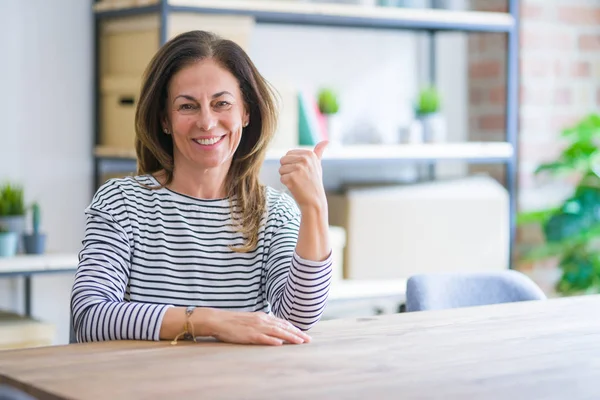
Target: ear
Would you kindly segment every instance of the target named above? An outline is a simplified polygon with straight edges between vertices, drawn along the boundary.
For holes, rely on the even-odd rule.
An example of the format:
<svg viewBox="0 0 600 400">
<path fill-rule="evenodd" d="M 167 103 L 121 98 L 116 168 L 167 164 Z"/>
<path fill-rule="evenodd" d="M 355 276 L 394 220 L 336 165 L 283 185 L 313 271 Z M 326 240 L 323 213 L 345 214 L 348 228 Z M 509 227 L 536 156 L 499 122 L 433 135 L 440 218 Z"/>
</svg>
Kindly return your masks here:
<svg viewBox="0 0 600 400">
<path fill-rule="evenodd" d="M 244 112 L 242 118 L 242 126 L 244 127 L 248 126 L 249 122 L 249 118 L 250 116 L 248 110 L 247 112 L 247 107 L 244 107 Z"/>
<path fill-rule="evenodd" d="M 161 124 L 160 122 L 162 132 L 166 134 L 170 133 L 169 127 L 170 125 L 167 117 L 165 116 L 164 115 L 161 119 Z"/>
</svg>

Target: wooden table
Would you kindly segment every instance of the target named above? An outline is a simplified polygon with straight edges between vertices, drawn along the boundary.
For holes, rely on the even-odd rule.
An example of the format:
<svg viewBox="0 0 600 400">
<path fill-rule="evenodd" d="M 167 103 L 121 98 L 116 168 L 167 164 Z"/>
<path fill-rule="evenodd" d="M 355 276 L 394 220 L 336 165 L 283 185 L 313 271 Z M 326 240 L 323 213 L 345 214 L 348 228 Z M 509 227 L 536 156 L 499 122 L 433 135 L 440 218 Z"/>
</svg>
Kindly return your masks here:
<svg viewBox="0 0 600 400">
<path fill-rule="evenodd" d="M 543 301 L 322 322 L 312 331 L 313 341 L 307 345 L 275 347 L 231 345 L 209 341 L 199 344 L 188 342 L 173 346 L 166 342 L 108 342 L 0 352 L 0 381 L 21 387 L 41 398 L 60 399 L 175 399 L 190 398 L 213 399 L 565 399 L 598 399 L 600 394 L 596 380 L 600 375 L 600 295 Z"/>
</svg>

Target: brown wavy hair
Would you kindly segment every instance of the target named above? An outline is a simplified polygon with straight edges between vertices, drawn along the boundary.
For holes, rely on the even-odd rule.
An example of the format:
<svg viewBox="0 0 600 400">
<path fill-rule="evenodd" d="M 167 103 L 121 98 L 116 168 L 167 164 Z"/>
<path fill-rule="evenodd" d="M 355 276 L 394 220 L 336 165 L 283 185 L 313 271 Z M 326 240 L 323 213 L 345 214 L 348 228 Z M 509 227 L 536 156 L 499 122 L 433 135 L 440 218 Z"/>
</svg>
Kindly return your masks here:
<svg viewBox="0 0 600 400">
<path fill-rule="evenodd" d="M 235 152 L 226 179 L 225 187 L 230 201 L 232 218 L 238 222 L 237 230 L 242 233 L 245 241 L 243 246 L 232 249 L 238 252 L 247 252 L 256 248 L 261 221 L 266 209 L 266 200 L 265 189 L 259 182 L 259 172 L 265 157 L 267 147 L 274 134 L 277 114 L 274 91 L 258 71 L 244 50 L 233 41 L 224 39 L 212 33 L 203 31 L 190 31 L 177 36 L 162 46 L 152 59 L 143 76 L 140 96 L 135 115 L 137 166 L 137 175 L 152 174 L 164 171 L 166 178 L 159 188 L 165 187 L 172 182 L 174 169 L 173 142 L 171 136 L 163 133 L 161 122 L 166 120 L 168 87 L 172 77 L 179 71 L 189 65 L 205 59 L 212 59 L 236 77 L 249 117 L 249 124 L 243 130 L 238 148 Z M 233 198 L 237 201 L 238 211 L 234 212 Z"/>
</svg>

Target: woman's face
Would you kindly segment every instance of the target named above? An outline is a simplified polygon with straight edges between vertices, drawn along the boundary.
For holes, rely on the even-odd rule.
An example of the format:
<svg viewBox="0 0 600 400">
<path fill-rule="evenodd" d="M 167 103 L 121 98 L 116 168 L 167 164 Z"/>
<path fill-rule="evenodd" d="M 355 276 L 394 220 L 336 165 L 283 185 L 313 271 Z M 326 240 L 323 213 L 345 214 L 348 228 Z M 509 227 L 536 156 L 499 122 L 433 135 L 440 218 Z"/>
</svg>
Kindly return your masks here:
<svg viewBox="0 0 600 400">
<path fill-rule="evenodd" d="M 164 126 L 172 136 L 174 145 L 174 158 L 175 168 L 185 165 L 194 169 L 224 169 L 225 175 L 230 166 L 232 158 L 240 142 L 243 127 L 248 124 L 248 114 L 240 91 L 239 84 L 234 75 L 210 59 L 206 59 L 186 67 L 173 76 L 169 84 L 167 104 L 168 121 L 164 121 Z"/>
</svg>

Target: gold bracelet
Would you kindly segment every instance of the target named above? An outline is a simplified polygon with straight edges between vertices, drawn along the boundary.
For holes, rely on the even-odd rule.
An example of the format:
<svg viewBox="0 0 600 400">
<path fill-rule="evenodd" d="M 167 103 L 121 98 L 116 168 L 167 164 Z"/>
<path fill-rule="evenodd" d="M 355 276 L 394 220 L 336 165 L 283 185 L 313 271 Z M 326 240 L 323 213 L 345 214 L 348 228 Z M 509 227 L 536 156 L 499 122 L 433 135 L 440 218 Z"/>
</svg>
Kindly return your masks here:
<svg viewBox="0 0 600 400">
<path fill-rule="evenodd" d="M 189 320 L 189 319 L 196 307 L 194 306 L 188 306 L 185 311 L 186 315 L 186 321 L 184 324 L 183 332 L 177 335 L 171 344 L 176 346 L 178 338 L 183 335 L 183 340 L 192 340 L 197 343 L 193 324 Z"/>
</svg>

